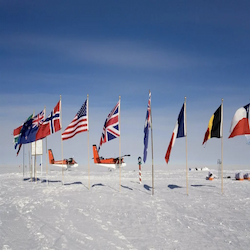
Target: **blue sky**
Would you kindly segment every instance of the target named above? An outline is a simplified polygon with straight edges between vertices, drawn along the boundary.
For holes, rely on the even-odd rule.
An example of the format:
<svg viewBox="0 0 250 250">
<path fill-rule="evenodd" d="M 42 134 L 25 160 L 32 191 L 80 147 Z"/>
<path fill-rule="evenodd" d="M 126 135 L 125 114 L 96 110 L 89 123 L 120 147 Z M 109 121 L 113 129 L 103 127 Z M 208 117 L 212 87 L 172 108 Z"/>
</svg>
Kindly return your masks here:
<svg viewBox="0 0 250 250">
<path fill-rule="evenodd" d="M 249 72 L 250 38 L 250 1 L 78 1 L 62 1 L 0 1 L 0 73 L 1 89 L 0 94 L 1 164 L 22 164 L 22 156 L 16 157 L 12 142 L 12 130 L 17 127 L 33 112 L 38 113 L 45 107 L 49 113 L 62 95 L 62 123 L 64 128 L 68 125 L 89 94 L 90 145 L 99 143 L 103 124 L 108 114 L 115 105 L 121 94 L 121 130 L 122 154 L 132 154 L 127 163 L 137 166 L 137 157 L 143 153 L 143 128 L 145 119 L 149 88 L 152 93 L 153 133 L 154 139 L 154 160 L 156 165 L 163 166 L 185 165 L 185 139 L 178 139 L 172 151 L 169 165 L 165 164 L 164 158 L 177 117 L 186 96 L 187 104 L 188 160 L 190 166 L 203 166 L 216 164 L 221 154 L 221 143 L 219 139 L 210 139 L 205 148 L 201 145 L 209 120 L 224 98 L 224 167 L 243 165 L 249 165 L 249 147 L 244 136 L 228 139 L 231 120 L 236 110 L 250 101 Z M 63 144 L 65 158 L 73 155 L 79 163 L 86 165 L 87 159 L 87 133 L 82 133 Z M 48 147 L 52 148 L 57 159 L 61 157 L 60 132 L 48 137 Z M 103 145 L 100 153 L 105 157 L 118 155 L 118 139 Z M 151 155 L 150 148 L 146 167 L 150 167 Z"/>
</svg>

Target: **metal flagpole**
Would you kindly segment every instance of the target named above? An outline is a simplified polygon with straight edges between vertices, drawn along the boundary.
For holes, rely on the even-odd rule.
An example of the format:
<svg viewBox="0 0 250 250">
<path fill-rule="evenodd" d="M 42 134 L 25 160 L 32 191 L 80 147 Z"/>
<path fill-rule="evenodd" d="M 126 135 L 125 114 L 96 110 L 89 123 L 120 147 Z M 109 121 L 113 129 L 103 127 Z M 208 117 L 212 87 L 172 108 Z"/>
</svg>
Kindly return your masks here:
<svg viewBox="0 0 250 250">
<path fill-rule="evenodd" d="M 150 123 L 151 131 L 151 142 L 152 158 L 152 195 L 154 195 L 154 166 L 153 151 L 153 135 L 152 120 L 152 116 L 151 101 L 151 93 L 149 89 L 150 99 L 150 121 L 151 125 Z"/>
<path fill-rule="evenodd" d="M 33 181 L 32 176 L 33 165 L 32 156 L 32 144 L 30 144 L 29 151 L 30 149 L 29 153 L 30 151 L 29 156 L 31 161 L 30 168 L 30 180 Z"/>
<path fill-rule="evenodd" d="M 185 125 L 185 130 L 184 134 L 185 132 L 186 142 L 186 186 L 187 196 L 188 194 L 188 160 L 187 145 L 187 125 L 186 110 L 186 96 L 185 98 L 184 107 L 184 111 L 185 119 L 184 117 L 185 121 L 184 119 Z"/>
<path fill-rule="evenodd" d="M 23 180 L 24 178 L 24 145 L 23 147 L 23 151 L 22 149 L 23 153 L 23 165 L 22 163 L 23 167 L 22 165 L 23 169 Z"/>
<path fill-rule="evenodd" d="M 62 159 L 62 183 L 64 186 L 64 176 L 63 161 L 63 147 L 62 132 L 62 116 L 61 101 L 61 94 L 60 96 L 60 116 L 61 130 L 61 145 Z"/>
<path fill-rule="evenodd" d="M 48 156 L 47 143 L 47 136 L 46 139 L 46 176 L 47 186 L 48 184 Z"/>
<path fill-rule="evenodd" d="M 28 152 L 29 166 L 29 170 L 31 174 L 31 170 L 30 157 L 30 149 Z"/>
<path fill-rule="evenodd" d="M 87 93 L 87 123 L 88 125 L 87 125 L 88 141 L 88 187 L 90 190 L 90 162 L 89 158 L 90 160 L 89 154 L 89 96 Z"/>
<path fill-rule="evenodd" d="M 221 111 L 221 129 L 220 127 L 221 131 L 221 191 L 223 194 L 223 100 L 222 98 Z"/>
<path fill-rule="evenodd" d="M 35 143 L 35 174 L 34 172 L 35 178 L 36 183 L 37 181 L 37 174 L 36 161 L 36 140 Z"/>
<path fill-rule="evenodd" d="M 118 115 L 119 119 L 118 117 L 119 121 L 119 129 L 120 133 L 119 140 L 119 171 L 120 169 L 119 178 L 119 189 L 121 192 L 121 130 L 120 115 L 120 108 L 121 102 L 120 104 L 121 98 L 121 96 L 119 96 L 119 117 Z"/>
</svg>

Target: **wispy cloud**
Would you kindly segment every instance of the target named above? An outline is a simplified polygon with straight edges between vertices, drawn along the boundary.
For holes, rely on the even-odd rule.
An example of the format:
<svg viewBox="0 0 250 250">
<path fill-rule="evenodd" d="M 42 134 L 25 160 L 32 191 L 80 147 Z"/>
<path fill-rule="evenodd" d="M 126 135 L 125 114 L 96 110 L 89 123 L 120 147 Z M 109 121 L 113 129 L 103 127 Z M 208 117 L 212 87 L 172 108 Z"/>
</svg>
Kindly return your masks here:
<svg viewBox="0 0 250 250">
<path fill-rule="evenodd" d="M 6 47 L 9 50 L 20 51 L 15 55 L 24 56 L 21 52 L 22 50 L 26 50 L 26 54 L 38 53 L 38 52 L 47 54 L 48 58 L 55 57 L 59 57 L 64 61 L 68 60 L 83 63 L 89 63 L 97 65 L 102 65 L 116 67 L 124 67 L 136 69 L 159 70 L 172 70 L 197 68 L 221 63 L 223 59 L 215 58 L 204 58 L 204 55 L 196 55 L 184 50 L 180 51 L 177 49 L 168 49 L 156 44 L 148 43 L 144 41 L 135 40 L 135 41 L 119 39 L 101 39 L 100 41 L 83 39 L 69 39 L 61 37 L 38 36 L 34 34 L 28 34 L 26 35 L 14 35 L 7 37 L 0 43 L 2 47 Z"/>
</svg>

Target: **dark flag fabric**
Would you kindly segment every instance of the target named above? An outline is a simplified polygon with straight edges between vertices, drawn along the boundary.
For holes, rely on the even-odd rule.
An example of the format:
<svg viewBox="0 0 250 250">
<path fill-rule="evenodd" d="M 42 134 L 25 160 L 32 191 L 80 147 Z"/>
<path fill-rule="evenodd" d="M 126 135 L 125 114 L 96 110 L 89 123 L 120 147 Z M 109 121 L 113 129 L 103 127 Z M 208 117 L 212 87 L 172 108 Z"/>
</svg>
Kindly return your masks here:
<svg viewBox="0 0 250 250">
<path fill-rule="evenodd" d="M 18 139 L 18 144 L 25 144 L 30 143 L 36 141 L 36 134 L 40 125 L 43 123 L 44 119 L 44 110 L 32 118 L 28 120 L 23 124 L 20 134 L 19 141 Z"/>
<path fill-rule="evenodd" d="M 248 135 L 250 134 L 249 117 L 249 109 L 250 103 L 245 106 L 238 109 L 235 113 L 231 123 L 230 133 L 229 138 L 232 138 L 236 136 L 243 135 Z"/>
<path fill-rule="evenodd" d="M 203 144 L 209 139 L 214 137 L 217 138 L 221 138 L 222 136 L 222 109 L 221 104 L 219 107 L 211 117 L 209 121 L 208 127 L 204 137 Z"/>
<path fill-rule="evenodd" d="M 186 127 L 185 122 L 186 106 L 184 103 L 179 114 L 174 130 L 172 134 L 168 148 L 166 153 L 165 158 L 166 163 L 168 163 L 170 158 L 170 154 L 175 142 L 176 138 L 186 137 Z"/>
<path fill-rule="evenodd" d="M 111 112 L 109 114 L 106 120 L 105 121 L 103 128 L 102 135 L 100 140 L 100 144 L 98 150 L 99 151 L 102 144 L 114 139 L 120 136 L 120 128 L 119 121 L 120 105 L 120 101 L 118 101 L 118 102 Z"/>
<path fill-rule="evenodd" d="M 19 138 L 21 134 L 21 130 L 23 126 L 23 123 L 22 125 L 15 129 L 13 131 L 14 140 L 15 148 L 16 149 L 18 144 Z M 33 117 L 33 114 L 31 115 L 27 118 L 25 122 L 29 120 Z"/>
<path fill-rule="evenodd" d="M 59 101 L 49 115 L 41 125 L 40 125 L 36 134 L 36 140 L 42 139 L 62 129 L 60 116 L 61 108 L 61 100 L 59 100 Z"/>
<path fill-rule="evenodd" d="M 62 134 L 62 140 L 70 139 L 70 138 L 74 137 L 77 133 L 88 131 L 88 117 L 87 113 L 88 101 L 86 100 L 80 109 L 77 113 L 72 121 L 64 131 Z"/>
<path fill-rule="evenodd" d="M 144 143 L 143 160 L 145 164 L 147 158 L 148 142 L 149 133 L 149 129 L 151 125 L 151 92 L 149 92 L 149 98 L 147 108 L 146 117 L 144 127 Z"/>
</svg>

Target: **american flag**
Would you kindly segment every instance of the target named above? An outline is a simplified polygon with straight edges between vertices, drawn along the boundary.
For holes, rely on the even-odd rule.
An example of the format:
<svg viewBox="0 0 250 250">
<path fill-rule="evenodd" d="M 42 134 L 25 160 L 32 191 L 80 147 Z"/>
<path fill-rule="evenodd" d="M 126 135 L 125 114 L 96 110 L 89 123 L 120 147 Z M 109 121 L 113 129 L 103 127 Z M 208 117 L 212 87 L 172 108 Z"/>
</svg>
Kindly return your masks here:
<svg viewBox="0 0 250 250">
<path fill-rule="evenodd" d="M 88 104 L 88 100 L 86 100 L 79 110 L 76 115 L 72 121 L 65 130 L 62 134 L 62 140 L 70 139 L 70 138 L 74 137 L 77 133 L 88 131 L 88 118 L 87 114 Z"/>
<path fill-rule="evenodd" d="M 149 133 L 149 129 L 151 125 L 151 92 L 149 92 L 149 98 L 147 107 L 147 111 L 146 116 L 144 128 L 144 145 L 143 160 L 145 164 L 147 157 L 148 141 Z"/>
<path fill-rule="evenodd" d="M 61 130 L 60 109 L 61 111 L 61 99 L 57 104 L 46 120 L 40 125 L 36 135 L 36 140 L 38 140 L 44 138 L 49 135 Z"/>
<path fill-rule="evenodd" d="M 99 147 L 98 151 L 104 142 L 105 143 L 120 136 L 120 130 L 119 119 L 120 105 L 120 101 L 118 101 L 118 102 L 111 112 L 110 113 L 105 121 L 101 138 Z"/>
</svg>

